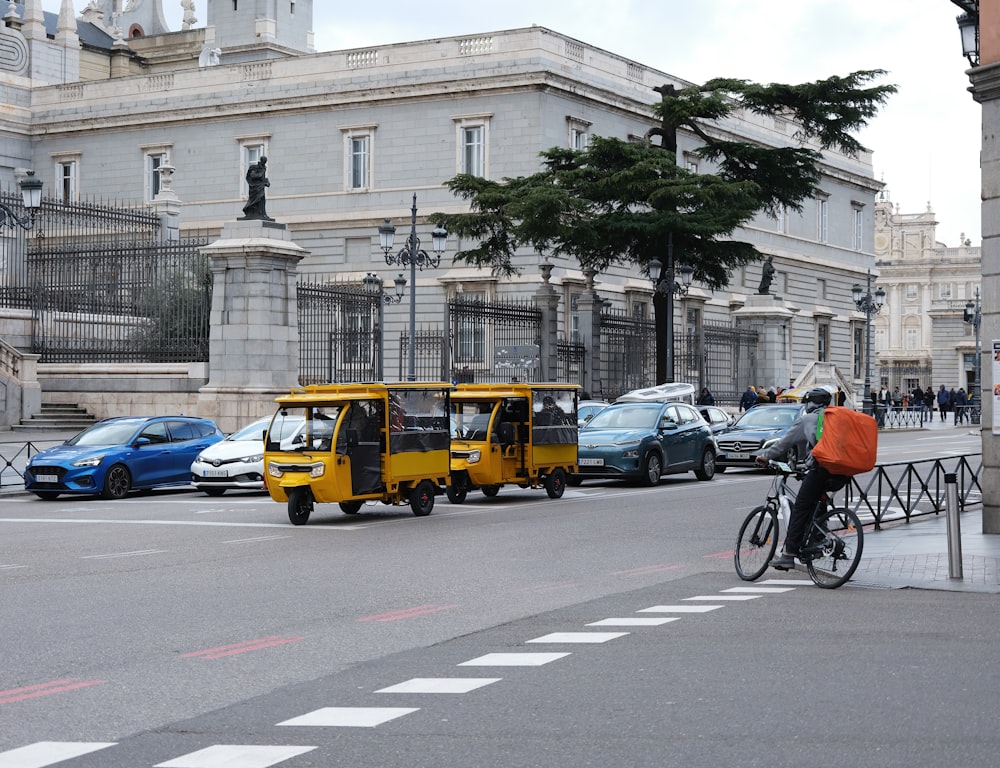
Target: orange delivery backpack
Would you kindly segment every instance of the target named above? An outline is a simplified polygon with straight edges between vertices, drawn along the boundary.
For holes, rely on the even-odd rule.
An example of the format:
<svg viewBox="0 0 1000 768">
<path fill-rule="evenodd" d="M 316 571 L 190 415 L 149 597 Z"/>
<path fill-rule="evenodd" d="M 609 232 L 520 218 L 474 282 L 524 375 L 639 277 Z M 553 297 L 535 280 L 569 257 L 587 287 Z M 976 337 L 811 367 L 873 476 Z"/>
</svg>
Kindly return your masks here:
<svg viewBox="0 0 1000 768">
<path fill-rule="evenodd" d="M 876 421 L 873 417 L 845 407 L 828 406 L 819 413 L 816 435 L 818 440 L 812 450 L 812 456 L 825 469 L 833 474 L 850 476 L 871 471 L 876 464 L 878 429 Z"/>
</svg>

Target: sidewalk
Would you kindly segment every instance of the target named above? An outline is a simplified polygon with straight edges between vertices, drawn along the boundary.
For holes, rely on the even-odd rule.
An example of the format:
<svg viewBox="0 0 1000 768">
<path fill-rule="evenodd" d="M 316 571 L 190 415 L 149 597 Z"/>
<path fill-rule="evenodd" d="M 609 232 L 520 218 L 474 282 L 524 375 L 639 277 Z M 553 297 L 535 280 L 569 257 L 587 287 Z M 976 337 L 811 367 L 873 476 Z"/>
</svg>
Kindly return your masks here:
<svg viewBox="0 0 1000 768">
<path fill-rule="evenodd" d="M 1000 594 L 1000 535 L 982 534 L 982 509 L 976 508 L 960 515 L 962 566 L 962 579 L 949 578 L 949 554 L 946 513 L 915 518 L 910 523 L 900 522 L 885 525 L 880 531 L 866 531 L 863 557 L 851 583 L 864 587 L 911 588 L 952 591 L 966 591 Z M 74 435 L 75 431 L 64 432 L 46 431 L 2 431 L 0 435 L 0 455 L 6 456 L 4 445 L 30 442 L 41 448 L 60 443 Z M 958 429 L 950 420 L 926 425 L 935 429 Z M 0 496 L 13 493 L 24 493 L 23 486 L 0 487 Z"/>
</svg>

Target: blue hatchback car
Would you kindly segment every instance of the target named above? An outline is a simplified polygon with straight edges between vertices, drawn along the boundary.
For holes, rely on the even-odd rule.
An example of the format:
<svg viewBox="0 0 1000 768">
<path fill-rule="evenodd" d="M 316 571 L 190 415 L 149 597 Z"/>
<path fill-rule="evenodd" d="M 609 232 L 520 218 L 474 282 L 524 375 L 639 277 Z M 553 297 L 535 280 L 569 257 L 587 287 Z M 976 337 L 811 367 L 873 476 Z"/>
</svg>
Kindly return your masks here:
<svg viewBox="0 0 1000 768">
<path fill-rule="evenodd" d="M 595 415 L 578 433 L 578 473 L 571 478 L 571 484 L 578 485 L 580 480 L 592 478 L 618 478 L 637 481 L 644 485 L 651 486 L 658 484 L 662 475 L 693 471 L 699 480 L 710 480 L 714 477 L 717 448 L 711 429 L 694 406 L 680 402 L 621 402 L 608 406 Z"/>
<path fill-rule="evenodd" d="M 106 499 L 122 499 L 131 490 L 157 488 L 191 483 L 190 465 L 200 451 L 225 438 L 217 425 L 210 420 L 181 416 L 160 417 L 115 417 L 98 422 L 62 444 L 39 452 L 28 463 L 24 476 L 26 489 L 43 499 L 55 499 L 61 494 L 80 494 L 99 495 Z"/>
</svg>

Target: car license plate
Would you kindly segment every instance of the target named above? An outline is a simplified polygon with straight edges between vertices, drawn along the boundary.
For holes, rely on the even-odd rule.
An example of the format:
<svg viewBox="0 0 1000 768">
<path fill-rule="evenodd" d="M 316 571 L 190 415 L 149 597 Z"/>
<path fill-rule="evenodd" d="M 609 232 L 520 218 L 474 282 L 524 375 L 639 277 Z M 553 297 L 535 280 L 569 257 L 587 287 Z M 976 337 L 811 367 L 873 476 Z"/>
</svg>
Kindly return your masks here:
<svg viewBox="0 0 1000 768">
<path fill-rule="evenodd" d="M 40 474 L 35 476 L 36 482 L 45 483 L 58 483 L 60 478 L 56 475 Z"/>
<path fill-rule="evenodd" d="M 204 471 L 204 476 L 210 478 L 225 478 L 229 476 L 227 470 L 223 469 L 208 469 Z"/>
<path fill-rule="evenodd" d="M 731 452 L 726 454 L 726 459 L 749 459 L 751 455 L 749 452 Z"/>
<path fill-rule="evenodd" d="M 604 460 L 600 458 L 580 458 L 578 461 L 578 465 L 583 466 L 604 466 Z"/>
</svg>

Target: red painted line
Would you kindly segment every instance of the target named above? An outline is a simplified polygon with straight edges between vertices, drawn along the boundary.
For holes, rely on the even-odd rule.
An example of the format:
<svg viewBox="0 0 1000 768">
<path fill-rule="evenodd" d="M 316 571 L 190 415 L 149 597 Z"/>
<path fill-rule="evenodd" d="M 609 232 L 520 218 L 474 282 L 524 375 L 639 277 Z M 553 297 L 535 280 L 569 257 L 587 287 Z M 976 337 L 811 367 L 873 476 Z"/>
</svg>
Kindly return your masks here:
<svg viewBox="0 0 1000 768">
<path fill-rule="evenodd" d="M 375 621 L 384 622 L 400 620 L 442 611 L 457 607 L 453 605 L 437 606 L 431 605 L 423 605 L 405 609 L 400 609 L 395 611 L 364 617 L 358 618 L 357 621 Z"/>
<path fill-rule="evenodd" d="M 721 558 L 721 559 L 733 557 L 735 551 L 731 550 L 727 550 L 722 552 L 704 555 L 703 557 L 710 558 Z"/>
<path fill-rule="evenodd" d="M 284 638 L 272 636 L 238 643 L 182 654 L 182 658 L 197 657 L 208 659 L 215 659 L 247 652 L 254 651 L 302 640 L 301 637 Z"/>
<path fill-rule="evenodd" d="M 623 571 L 613 572 L 610 575 L 638 575 L 682 569 L 686 567 L 685 565 L 652 565 Z"/>
<path fill-rule="evenodd" d="M 96 685 L 102 684 L 106 681 L 101 680 L 81 681 L 75 678 L 70 678 L 4 691 L 0 691 L 0 705 L 12 703 L 28 699 L 66 692 Z"/>
</svg>

